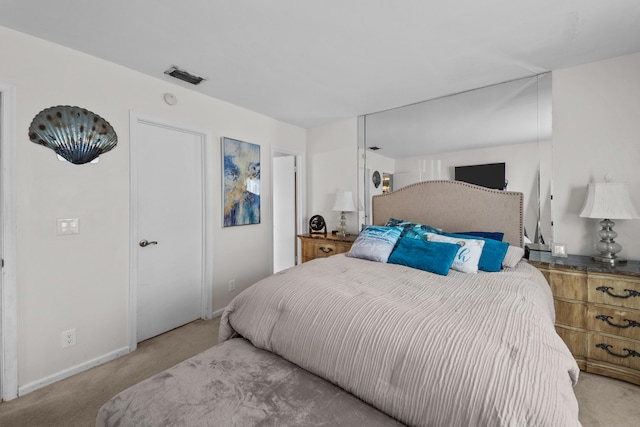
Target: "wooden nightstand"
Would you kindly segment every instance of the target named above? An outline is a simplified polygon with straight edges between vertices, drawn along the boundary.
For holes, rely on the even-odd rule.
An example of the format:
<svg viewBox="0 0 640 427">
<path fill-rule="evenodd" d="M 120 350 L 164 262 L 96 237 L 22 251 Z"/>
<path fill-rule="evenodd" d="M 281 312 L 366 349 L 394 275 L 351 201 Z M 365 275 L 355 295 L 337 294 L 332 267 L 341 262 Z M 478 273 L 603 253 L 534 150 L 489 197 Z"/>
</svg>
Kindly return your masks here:
<svg viewBox="0 0 640 427">
<path fill-rule="evenodd" d="M 571 351 L 582 370 L 623 380 L 640 385 L 640 261 L 630 261 L 626 264 L 613 267 L 592 261 L 590 257 L 573 255 L 566 258 L 551 257 L 549 253 L 532 251 L 529 262 L 536 267 L 544 274 L 552 289 L 556 314 L 556 329 Z"/>
<path fill-rule="evenodd" d="M 325 235 L 321 234 L 316 234 L 312 235 L 308 234 L 297 235 L 301 239 L 302 245 L 302 263 L 306 262 L 316 258 L 328 257 L 336 254 L 349 252 L 350 248 L 357 237 L 357 235 L 348 235 L 343 238 L 330 234 Z"/>
</svg>

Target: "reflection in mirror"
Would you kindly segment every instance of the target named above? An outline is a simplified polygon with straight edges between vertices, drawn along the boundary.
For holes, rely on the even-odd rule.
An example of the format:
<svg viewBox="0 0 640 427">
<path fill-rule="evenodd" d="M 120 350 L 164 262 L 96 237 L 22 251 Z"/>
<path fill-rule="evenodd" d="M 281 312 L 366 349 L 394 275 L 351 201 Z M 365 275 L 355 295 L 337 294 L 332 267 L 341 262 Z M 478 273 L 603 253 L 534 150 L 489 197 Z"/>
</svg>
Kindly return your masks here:
<svg viewBox="0 0 640 427">
<path fill-rule="evenodd" d="M 383 173 L 382 182 L 382 188 L 383 194 L 386 193 L 393 191 L 393 174 L 385 172 Z"/>
<path fill-rule="evenodd" d="M 508 183 L 507 190 L 523 192 L 525 200 L 525 230 L 530 240 L 539 243 L 552 241 L 551 194 L 551 73 L 540 75 L 503 83 L 360 117 L 359 126 L 360 226 L 371 223 L 371 196 L 384 192 L 384 186 L 375 187 L 372 182 L 374 172 L 393 176 L 393 191 L 419 181 L 439 179 L 454 179 L 454 167 L 498 163 L 505 163 L 505 176 Z"/>
</svg>

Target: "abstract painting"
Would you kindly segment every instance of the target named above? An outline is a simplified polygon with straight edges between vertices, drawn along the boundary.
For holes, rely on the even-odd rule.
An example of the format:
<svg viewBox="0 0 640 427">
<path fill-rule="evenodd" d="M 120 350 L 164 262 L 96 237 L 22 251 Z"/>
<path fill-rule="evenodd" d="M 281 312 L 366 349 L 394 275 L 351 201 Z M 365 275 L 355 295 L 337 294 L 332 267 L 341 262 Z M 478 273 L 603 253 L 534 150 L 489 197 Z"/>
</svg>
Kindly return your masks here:
<svg viewBox="0 0 640 427">
<path fill-rule="evenodd" d="M 253 144 L 229 138 L 222 137 L 223 171 L 223 226 L 225 227 L 260 223 L 260 145 Z"/>
</svg>

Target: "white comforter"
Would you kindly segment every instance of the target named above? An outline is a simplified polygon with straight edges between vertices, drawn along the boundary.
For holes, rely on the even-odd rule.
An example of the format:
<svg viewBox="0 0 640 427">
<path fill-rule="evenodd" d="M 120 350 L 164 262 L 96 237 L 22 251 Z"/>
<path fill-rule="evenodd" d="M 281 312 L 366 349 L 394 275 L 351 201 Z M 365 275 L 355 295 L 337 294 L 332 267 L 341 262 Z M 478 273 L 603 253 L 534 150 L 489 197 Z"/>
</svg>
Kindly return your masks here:
<svg viewBox="0 0 640 427">
<path fill-rule="evenodd" d="M 223 315 L 220 332 L 221 342 L 239 334 L 248 339 L 257 347 L 271 351 L 307 370 L 332 382 L 393 417 L 409 425 L 432 426 L 578 426 L 578 406 L 573 390 L 579 371 L 574 359 L 554 329 L 554 310 L 551 292 L 541 273 L 524 261 L 515 268 L 496 273 L 464 274 L 452 271 L 445 277 L 401 266 L 339 256 L 315 260 L 264 279 L 234 298 Z"/>
</svg>

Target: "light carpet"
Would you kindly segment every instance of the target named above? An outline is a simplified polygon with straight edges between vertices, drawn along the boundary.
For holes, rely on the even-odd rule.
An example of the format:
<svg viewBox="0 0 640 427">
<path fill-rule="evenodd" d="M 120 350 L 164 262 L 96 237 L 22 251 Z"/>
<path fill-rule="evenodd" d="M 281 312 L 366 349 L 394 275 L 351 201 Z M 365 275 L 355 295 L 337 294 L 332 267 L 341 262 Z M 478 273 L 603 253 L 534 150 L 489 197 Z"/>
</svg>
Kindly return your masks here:
<svg viewBox="0 0 640 427">
<path fill-rule="evenodd" d="M 174 365 L 216 344 L 220 317 L 209 321 L 199 320 L 156 337 L 140 343 L 136 351 L 112 361 L 8 402 L 0 403 L 0 427 L 94 427 L 97 412 L 104 402 L 125 388 Z M 580 405 L 580 420 L 584 427 L 631 427 L 640 425 L 640 386 L 596 375 L 581 372 L 580 380 L 575 389 Z"/>
</svg>

